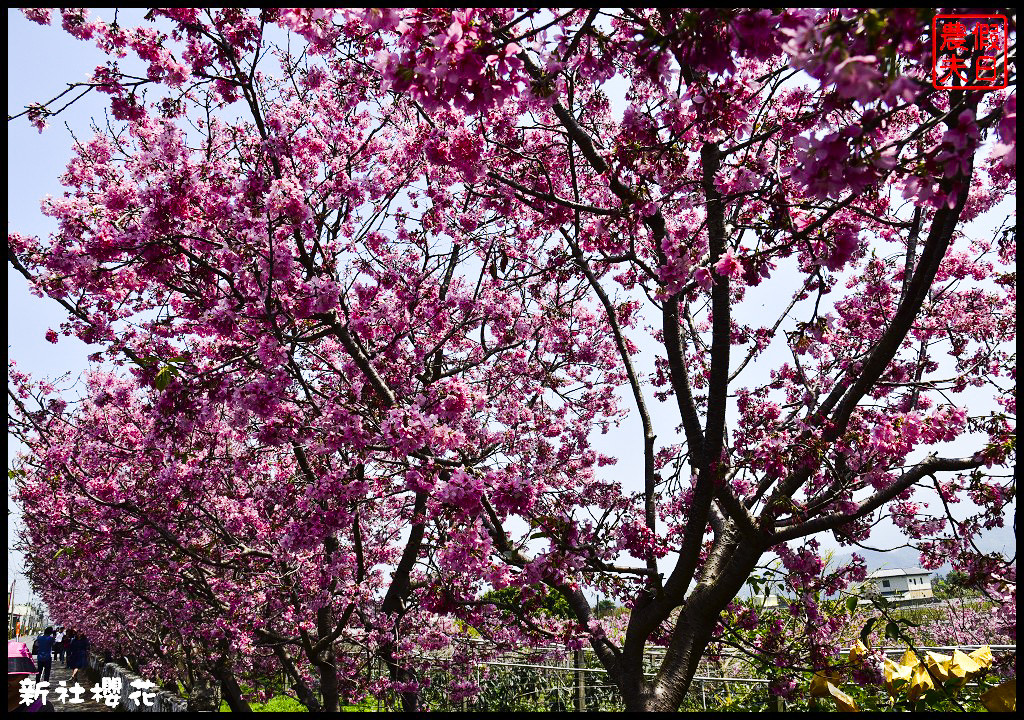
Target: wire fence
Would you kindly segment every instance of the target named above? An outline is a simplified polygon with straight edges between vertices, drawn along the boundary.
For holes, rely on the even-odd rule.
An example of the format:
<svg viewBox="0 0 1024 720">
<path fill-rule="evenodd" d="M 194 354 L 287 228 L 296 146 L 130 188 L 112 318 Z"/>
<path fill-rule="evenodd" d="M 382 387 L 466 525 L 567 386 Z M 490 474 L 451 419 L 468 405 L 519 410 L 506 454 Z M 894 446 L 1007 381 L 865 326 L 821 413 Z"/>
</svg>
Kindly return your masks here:
<svg viewBox="0 0 1024 720">
<path fill-rule="evenodd" d="M 618 691 L 591 650 L 567 651 L 550 648 L 537 651 L 508 654 L 475 663 L 470 670 L 456 669 L 441 663 L 428 667 L 420 693 L 424 705 L 433 710 L 456 710 L 486 712 L 561 712 L 620 711 L 624 709 Z M 712 660 L 702 660 L 681 710 L 713 710 L 737 703 L 756 693 L 767 710 L 782 711 L 786 709 L 784 701 L 770 692 L 768 679 L 755 676 L 745 656 L 725 653 Z M 645 673 L 651 678 L 664 656 L 664 650 L 654 649 L 645 654 Z M 921 652 L 951 653 L 955 648 L 967 652 L 981 646 L 932 646 L 916 648 Z M 1015 645 L 990 645 L 996 656 L 1015 655 Z M 905 647 L 879 647 L 885 656 L 896 657 L 906 651 Z M 379 699 L 373 702 L 379 711 L 393 709 L 388 702 Z M 375 665 L 373 670 L 379 678 L 385 669 Z"/>
</svg>

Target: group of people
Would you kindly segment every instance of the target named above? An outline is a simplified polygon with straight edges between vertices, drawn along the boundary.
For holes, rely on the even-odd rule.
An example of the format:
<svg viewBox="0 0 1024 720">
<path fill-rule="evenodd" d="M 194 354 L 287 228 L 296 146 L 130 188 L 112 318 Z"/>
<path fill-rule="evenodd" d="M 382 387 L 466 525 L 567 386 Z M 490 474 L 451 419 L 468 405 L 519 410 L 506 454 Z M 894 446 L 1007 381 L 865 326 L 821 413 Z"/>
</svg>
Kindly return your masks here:
<svg viewBox="0 0 1024 720">
<path fill-rule="evenodd" d="M 66 667 L 72 670 L 70 683 L 74 683 L 79 673 L 88 663 L 89 641 L 85 634 L 59 626 L 55 629 L 49 626 L 35 639 L 31 651 L 25 643 L 13 640 L 8 642 L 8 712 L 28 712 L 53 711 L 52 703 L 43 701 L 40 696 L 30 703 L 23 703 L 20 688 L 22 680 L 27 676 L 36 675 L 36 683 L 49 680 L 53 659 L 64 662 Z"/>
<path fill-rule="evenodd" d="M 66 629 L 62 626 L 58 626 L 55 631 L 53 627 L 47 627 L 42 635 L 37 637 L 33 645 L 32 654 L 36 656 L 38 669 L 36 681 L 49 680 L 53 659 L 64 662 L 64 666 L 72 670 L 70 681 L 74 682 L 78 674 L 88 664 L 89 642 L 85 633 L 77 632 L 73 629 Z"/>
</svg>

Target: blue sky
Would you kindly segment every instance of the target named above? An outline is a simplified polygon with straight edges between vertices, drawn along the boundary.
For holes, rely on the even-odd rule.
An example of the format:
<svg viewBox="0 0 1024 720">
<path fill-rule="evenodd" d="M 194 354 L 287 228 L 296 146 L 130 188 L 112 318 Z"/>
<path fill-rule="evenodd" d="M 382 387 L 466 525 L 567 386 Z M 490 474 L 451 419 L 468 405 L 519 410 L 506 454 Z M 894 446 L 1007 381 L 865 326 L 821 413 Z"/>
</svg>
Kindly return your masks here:
<svg viewBox="0 0 1024 720">
<path fill-rule="evenodd" d="M 91 116 L 101 117 L 105 98 L 91 93 L 51 122 L 51 126 L 40 135 L 24 118 L 8 123 L 8 229 L 28 234 L 47 234 L 55 229 L 55 222 L 40 213 L 40 201 L 47 194 L 58 196 L 62 191 L 58 178 L 64 171 L 74 140 L 64 121 L 80 136 L 87 136 Z M 86 80 L 96 66 L 104 62 L 105 56 L 91 45 L 73 39 L 58 28 L 40 26 L 25 19 L 19 10 L 8 10 L 8 115 L 18 113 L 30 102 L 43 102 L 59 94 L 69 82 Z M 86 368 L 89 349 L 76 338 L 61 337 L 57 346 L 49 343 L 43 338 L 48 328 L 58 329 L 66 314 L 56 303 L 30 295 L 27 282 L 8 265 L 8 356 L 16 360 L 19 368 L 37 376 L 58 377 L 68 373 L 71 382 Z M 21 556 L 11 549 L 20 520 L 16 506 L 9 500 L 8 546 L 8 587 L 17 575 L 16 597 L 19 602 L 28 599 L 27 581 L 20 575 Z M 8 459 L 18 452 L 19 446 L 8 436 Z M 100 12 L 100 17 L 111 17 L 112 13 Z"/>
</svg>

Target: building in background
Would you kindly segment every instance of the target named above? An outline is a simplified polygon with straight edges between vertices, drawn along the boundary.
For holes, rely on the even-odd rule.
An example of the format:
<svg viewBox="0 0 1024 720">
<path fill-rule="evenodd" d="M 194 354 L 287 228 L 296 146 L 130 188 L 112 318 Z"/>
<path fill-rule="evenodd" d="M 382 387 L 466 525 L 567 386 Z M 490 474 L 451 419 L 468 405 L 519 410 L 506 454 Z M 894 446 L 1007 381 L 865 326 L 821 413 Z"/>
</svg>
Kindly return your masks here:
<svg viewBox="0 0 1024 720">
<path fill-rule="evenodd" d="M 12 606 L 9 622 L 9 634 L 18 635 L 38 634 L 46 625 L 47 618 L 41 604 L 17 603 Z"/>
<path fill-rule="evenodd" d="M 922 599 L 934 597 L 930 579 L 932 572 L 919 568 L 893 569 L 878 570 L 870 574 L 861 586 L 859 590 L 861 594 L 877 594 L 888 600 L 901 600 Z"/>
<path fill-rule="evenodd" d="M 774 594 L 770 594 L 766 596 L 762 594 L 763 595 L 755 595 L 751 596 L 751 602 L 754 607 L 765 608 L 771 608 L 778 607 L 780 603 L 780 599 L 778 595 Z"/>
</svg>

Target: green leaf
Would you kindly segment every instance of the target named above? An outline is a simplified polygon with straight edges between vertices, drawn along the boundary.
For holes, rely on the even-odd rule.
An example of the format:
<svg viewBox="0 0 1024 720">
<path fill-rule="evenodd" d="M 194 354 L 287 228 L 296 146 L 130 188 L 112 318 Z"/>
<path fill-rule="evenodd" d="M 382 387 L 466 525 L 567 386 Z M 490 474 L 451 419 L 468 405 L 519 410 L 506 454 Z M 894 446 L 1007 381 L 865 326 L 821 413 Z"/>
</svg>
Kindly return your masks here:
<svg viewBox="0 0 1024 720">
<path fill-rule="evenodd" d="M 154 382 L 155 386 L 158 390 L 162 391 L 169 385 L 171 378 L 171 372 L 169 366 L 163 366 L 157 374 Z"/>
<path fill-rule="evenodd" d="M 860 638 L 862 642 L 866 645 L 868 645 L 868 638 L 871 633 L 873 627 L 876 622 L 877 618 L 870 618 L 867 622 L 862 629 L 860 633 Z"/>
<path fill-rule="evenodd" d="M 887 623 L 885 630 L 885 637 L 894 640 L 898 640 L 900 636 L 900 630 L 898 624 L 892 621 Z"/>
<path fill-rule="evenodd" d="M 855 596 L 849 596 L 846 601 L 846 608 L 851 614 L 855 612 L 857 607 L 858 602 L 858 598 Z"/>
<path fill-rule="evenodd" d="M 62 547 L 57 551 L 53 557 L 53 560 L 55 560 L 61 556 L 63 554 L 69 550 L 69 548 L 67 547 Z"/>
</svg>

